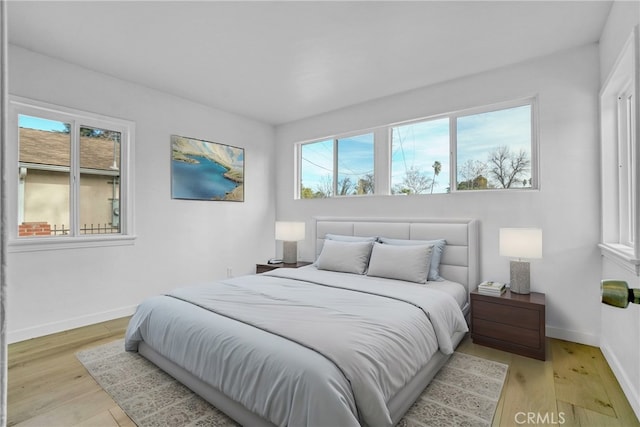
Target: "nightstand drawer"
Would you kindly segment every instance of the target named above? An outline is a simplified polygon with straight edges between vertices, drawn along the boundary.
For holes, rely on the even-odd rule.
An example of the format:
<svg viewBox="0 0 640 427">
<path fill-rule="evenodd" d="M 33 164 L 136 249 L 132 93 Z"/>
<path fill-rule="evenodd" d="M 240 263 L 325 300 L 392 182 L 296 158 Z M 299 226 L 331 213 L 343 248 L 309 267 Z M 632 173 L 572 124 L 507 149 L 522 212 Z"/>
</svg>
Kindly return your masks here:
<svg viewBox="0 0 640 427">
<path fill-rule="evenodd" d="M 530 329 L 538 331 L 540 322 L 540 311 L 536 310 L 527 309 L 496 303 L 492 303 L 484 301 L 474 301 L 472 316 L 476 319 L 482 319 L 499 323 L 504 323 L 513 327 Z"/>
<path fill-rule="evenodd" d="M 541 347 L 539 330 L 521 328 L 502 323 L 500 323 L 484 320 L 474 317 L 472 334 L 475 335 L 483 336 L 506 342 L 536 349 Z"/>
<path fill-rule="evenodd" d="M 545 295 L 541 293 L 519 294 L 512 293 L 508 290 L 500 296 L 482 295 L 475 290 L 470 293 L 471 309 L 471 336 L 474 343 L 491 347 L 542 360 L 546 358 L 545 327 Z"/>
</svg>

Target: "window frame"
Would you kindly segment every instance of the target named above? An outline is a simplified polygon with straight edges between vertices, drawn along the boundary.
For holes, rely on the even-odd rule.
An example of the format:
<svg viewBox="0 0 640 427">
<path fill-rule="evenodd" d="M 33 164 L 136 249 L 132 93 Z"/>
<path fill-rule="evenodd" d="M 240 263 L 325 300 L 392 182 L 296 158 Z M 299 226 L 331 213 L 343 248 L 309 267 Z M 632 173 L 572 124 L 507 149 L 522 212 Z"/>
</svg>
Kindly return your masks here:
<svg viewBox="0 0 640 427">
<path fill-rule="evenodd" d="M 456 167 L 452 157 L 456 150 L 452 146 L 452 136 L 456 134 L 452 132 L 452 124 L 453 122 L 451 114 L 440 114 L 422 118 L 409 120 L 391 124 L 385 127 L 388 129 L 388 139 L 387 143 L 388 147 L 388 172 L 389 188 L 386 195 L 395 196 L 403 196 L 403 194 L 397 193 L 393 193 L 393 184 L 392 180 L 393 176 L 392 160 L 393 154 L 393 132 L 394 128 L 410 125 L 414 125 L 422 123 L 446 119 L 448 120 L 449 136 L 449 164 L 450 168 L 449 173 L 449 183 L 451 184 L 451 180 L 454 175 L 453 167 Z M 422 193 L 418 194 L 412 194 L 411 197 L 415 196 L 434 195 L 431 193 Z M 445 193 L 435 193 L 438 194 L 447 194 Z"/>
<path fill-rule="evenodd" d="M 627 40 L 600 92 L 600 125 L 601 183 L 601 241 L 599 245 L 602 255 L 610 259 L 640 277 L 640 218 L 638 214 L 640 199 L 640 154 L 636 148 L 640 135 L 640 120 L 638 116 L 640 109 L 640 37 L 637 25 Z M 631 96 L 632 100 L 625 109 L 621 106 L 625 98 Z"/>
<path fill-rule="evenodd" d="M 7 185 L 10 210 L 7 212 L 8 228 L 8 252 L 24 252 L 73 248 L 132 245 L 136 237 L 134 231 L 134 203 L 133 148 L 135 133 L 135 123 L 130 121 L 11 95 L 9 99 L 9 125 L 7 153 L 5 167 L 8 172 Z M 79 234 L 79 220 L 80 166 L 79 161 L 80 149 L 79 132 L 72 131 L 70 135 L 71 143 L 71 158 L 69 170 L 70 177 L 69 188 L 70 235 L 62 236 L 30 237 L 18 237 L 19 201 L 19 115 L 27 115 L 71 124 L 72 130 L 82 126 L 113 130 L 121 133 L 120 150 L 120 232 L 111 234 Z"/>
<path fill-rule="evenodd" d="M 449 115 L 450 119 L 450 132 L 452 132 L 451 141 L 451 180 L 452 184 L 451 193 L 458 192 L 464 193 L 475 192 L 531 191 L 540 190 L 539 169 L 538 117 L 538 101 L 537 96 L 533 96 L 515 100 L 498 103 L 485 106 L 472 108 L 456 112 Z M 458 146 L 457 133 L 458 135 L 457 123 L 459 118 L 511 109 L 530 105 L 531 143 L 531 177 L 532 183 L 530 188 L 499 188 L 468 190 L 457 190 L 457 176 L 458 166 L 457 162 Z"/>
<path fill-rule="evenodd" d="M 377 148 L 379 144 L 376 142 L 379 138 L 375 129 L 366 129 L 337 135 L 300 142 L 295 144 L 295 172 L 294 199 L 303 199 L 307 200 L 316 199 L 341 198 L 354 197 L 369 197 L 379 194 L 378 189 L 378 178 L 377 174 L 379 158 L 380 156 Z M 371 134 L 373 138 L 373 167 L 374 189 L 373 193 L 338 195 L 337 192 L 338 188 L 339 164 L 339 140 L 354 137 L 367 135 Z M 302 183 L 302 166 L 303 162 L 302 155 L 302 146 L 321 142 L 332 141 L 332 157 L 333 155 L 331 176 L 332 182 L 332 195 L 327 197 L 315 198 L 305 198 L 301 197 Z"/>
<path fill-rule="evenodd" d="M 308 199 L 302 198 L 300 192 L 301 188 L 302 146 L 308 144 L 332 140 L 334 141 L 334 165 L 333 178 L 334 195 L 325 198 L 345 197 L 390 196 L 403 196 L 399 194 L 392 194 L 391 169 L 392 139 L 393 128 L 408 125 L 447 118 L 449 122 L 449 177 L 450 189 L 448 193 L 437 193 L 413 194 L 408 197 L 433 196 L 440 196 L 444 194 L 467 193 L 506 192 L 536 191 L 540 190 L 539 147 L 538 96 L 528 96 L 512 100 L 459 110 L 454 112 L 436 114 L 419 118 L 415 118 L 367 129 L 342 133 L 303 141 L 295 144 L 294 187 L 294 200 Z M 531 143 L 531 178 L 532 182 L 530 187 L 477 189 L 473 190 L 457 190 L 457 118 L 521 107 L 526 105 L 530 105 Z M 373 194 L 336 196 L 335 163 L 337 154 L 335 152 L 335 140 L 361 135 L 372 132 L 374 136 L 374 174 L 375 185 Z"/>
</svg>

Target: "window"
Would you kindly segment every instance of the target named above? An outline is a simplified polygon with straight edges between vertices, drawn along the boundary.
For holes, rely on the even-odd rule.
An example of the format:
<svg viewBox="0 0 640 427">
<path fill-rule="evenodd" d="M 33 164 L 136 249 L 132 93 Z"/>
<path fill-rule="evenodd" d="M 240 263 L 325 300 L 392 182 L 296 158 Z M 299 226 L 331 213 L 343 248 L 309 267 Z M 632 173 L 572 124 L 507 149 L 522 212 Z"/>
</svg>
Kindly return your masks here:
<svg viewBox="0 0 640 427">
<path fill-rule="evenodd" d="M 630 83 L 626 89 L 619 95 L 617 100 L 618 120 L 618 151 L 619 171 L 618 186 L 620 209 L 620 234 L 619 239 L 621 244 L 633 247 L 635 238 L 635 216 L 636 172 L 635 168 L 636 150 L 634 130 L 636 118 L 634 111 L 634 106 L 633 87 Z"/>
<path fill-rule="evenodd" d="M 374 140 L 373 133 L 360 135 L 352 136 L 301 144 L 300 149 L 300 198 L 320 198 L 338 196 L 374 194 Z"/>
<path fill-rule="evenodd" d="M 456 122 L 456 155 L 457 173 L 456 180 L 457 190 L 502 189 L 531 188 L 533 183 L 531 164 L 532 158 L 532 121 L 531 104 L 521 106 L 457 117 Z"/>
<path fill-rule="evenodd" d="M 445 193 L 450 191 L 449 142 L 449 119 L 445 118 L 397 126 L 392 128 L 391 141 L 391 194 L 422 194 Z"/>
<path fill-rule="evenodd" d="M 637 27 L 628 40 L 604 85 L 600 95 L 601 147 L 601 186 L 602 234 L 600 247 L 604 256 L 614 258 L 636 275 L 640 275 L 640 218 L 638 214 L 638 166 L 637 136 L 640 131 L 640 123 L 638 119 L 638 112 L 640 85 L 640 74 L 637 69 L 640 42 Z"/>
<path fill-rule="evenodd" d="M 122 239 L 133 234 L 132 209 L 128 166 L 130 161 L 128 154 L 133 132 L 133 124 L 125 121 L 43 104 L 17 98 L 11 98 L 11 120 L 15 127 L 15 141 L 10 152 L 14 153 L 17 167 L 15 177 L 15 200 L 16 212 L 12 212 L 15 228 L 12 233 L 12 245 L 22 247 L 35 241 L 52 243 L 68 243 L 72 241 L 92 242 Z"/>
<path fill-rule="evenodd" d="M 421 195 L 476 190 L 529 190 L 538 188 L 534 98 L 479 108 L 376 128 L 372 132 L 355 136 L 340 136 L 330 139 L 298 144 L 298 198 L 317 198 L 367 194 Z"/>
<path fill-rule="evenodd" d="M 305 144 L 301 145 L 301 161 L 300 174 L 301 178 L 300 183 L 300 198 L 316 198 L 329 197 L 333 195 L 334 145 L 334 140 L 326 140 L 317 142 Z"/>
</svg>

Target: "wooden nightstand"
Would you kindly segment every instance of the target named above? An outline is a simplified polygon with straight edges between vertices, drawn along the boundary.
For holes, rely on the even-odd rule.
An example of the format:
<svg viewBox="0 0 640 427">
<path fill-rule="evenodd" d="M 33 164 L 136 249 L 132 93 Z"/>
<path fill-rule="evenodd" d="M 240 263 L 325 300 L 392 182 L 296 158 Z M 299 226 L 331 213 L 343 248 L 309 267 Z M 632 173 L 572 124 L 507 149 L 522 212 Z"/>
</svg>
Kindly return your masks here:
<svg viewBox="0 0 640 427">
<path fill-rule="evenodd" d="M 480 294 L 476 290 L 471 292 L 471 335 L 473 342 L 479 344 L 537 359 L 545 360 L 545 294 L 533 292 L 527 295 L 512 293 L 508 290 L 500 296 L 495 296 Z"/>
<path fill-rule="evenodd" d="M 273 270 L 279 268 L 297 268 L 308 265 L 312 264 L 311 262 L 299 261 L 300 262 L 288 264 L 287 263 L 267 264 L 256 264 L 256 273 L 258 274 Z"/>
</svg>

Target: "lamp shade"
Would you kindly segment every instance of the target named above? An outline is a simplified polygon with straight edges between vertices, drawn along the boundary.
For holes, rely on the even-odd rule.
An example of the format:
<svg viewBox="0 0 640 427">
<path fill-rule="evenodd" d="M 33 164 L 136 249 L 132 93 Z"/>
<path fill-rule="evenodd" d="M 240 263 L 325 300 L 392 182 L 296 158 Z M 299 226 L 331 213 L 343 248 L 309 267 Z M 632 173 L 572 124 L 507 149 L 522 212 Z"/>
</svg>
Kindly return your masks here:
<svg viewBox="0 0 640 427">
<path fill-rule="evenodd" d="M 275 224 L 275 239 L 283 241 L 299 241 L 305 239 L 305 222 L 295 222 L 277 221 Z"/>
<path fill-rule="evenodd" d="M 542 230 L 534 228 L 501 228 L 499 237 L 500 255 L 508 257 L 531 259 L 542 258 Z"/>
</svg>

